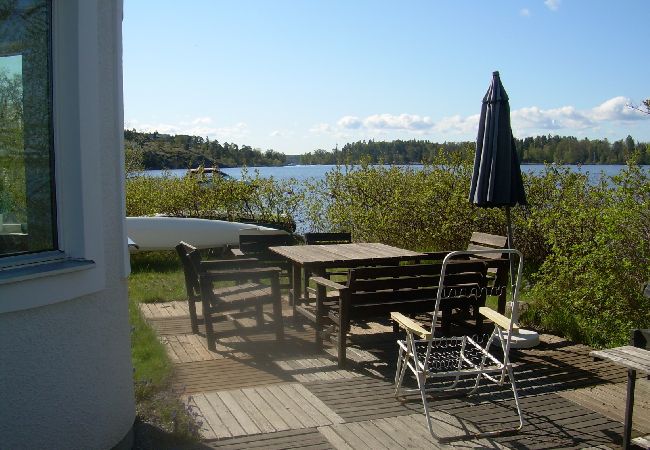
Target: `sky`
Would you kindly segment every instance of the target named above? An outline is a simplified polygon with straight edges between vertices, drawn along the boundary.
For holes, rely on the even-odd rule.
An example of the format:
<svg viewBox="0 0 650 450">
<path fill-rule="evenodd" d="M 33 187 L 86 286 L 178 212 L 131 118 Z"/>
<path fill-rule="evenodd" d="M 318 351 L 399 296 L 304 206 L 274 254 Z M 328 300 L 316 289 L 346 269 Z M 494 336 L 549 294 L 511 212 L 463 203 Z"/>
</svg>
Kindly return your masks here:
<svg viewBox="0 0 650 450">
<path fill-rule="evenodd" d="M 648 54 L 650 3 L 646 0 L 501 0 L 497 1 L 465 0 L 386 1 L 374 0 L 125 0 L 123 26 L 125 128 L 173 134 L 188 134 L 290 154 L 300 154 L 320 149 L 328 150 L 361 140 L 427 139 L 435 142 L 476 140 L 481 103 L 495 71 L 499 73 L 510 100 L 513 134 L 518 138 L 548 134 L 615 141 L 630 135 L 637 141 L 650 142 L 650 117 L 627 107 L 650 97 L 650 61 Z"/>
</svg>

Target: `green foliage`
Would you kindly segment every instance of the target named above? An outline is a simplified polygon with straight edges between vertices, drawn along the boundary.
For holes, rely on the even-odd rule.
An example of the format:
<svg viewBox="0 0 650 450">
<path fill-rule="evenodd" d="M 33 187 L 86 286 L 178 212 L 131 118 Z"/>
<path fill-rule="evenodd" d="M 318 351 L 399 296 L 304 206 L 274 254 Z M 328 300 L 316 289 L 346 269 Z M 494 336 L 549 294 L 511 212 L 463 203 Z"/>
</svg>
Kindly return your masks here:
<svg viewBox="0 0 650 450">
<path fill-rule="evenodd" d="M 530 293 L 534 319 L 546 328 L 594 346 L 622 345 L 628 342 L 630 329 L 650 327 L 650 301 L 642 293 L 644 283 L 650 280 L 650 180 L 647 173 L 634 166 L 630 166 L 618 176 L 612 179 L 613 186 L 610 190 L 604 183 L 590 188 L 582 177 L 571 174 L 560 174 L 562 189 L 553 209 L 541 212 L 538 216 L 551 249 L 535 278 L 536 283 Z"/>
<path fill-rule="evenodd" d="M 11 74 L 5 69 L 0 69 L 0 214 L 4 214 L 5 221 L 26 222 L 26 193 L 24 149 L 22 86 L 22 77 L 18 74 Z"/>
<path fill-rule="evenodd" d="M 355 241 L 377 241 L 406 248 L 425 250 L 459 248 L 465 247 L 472 230 L 490 222 L 490 229 L 499 229 L 503 223 L 502 214 L 496 210 L 484 210 L 473 207 L 467 200 L 472 166 L 469 148 L 462 152 L 447 153 L 442 150 L 433 158 L 433 164 L 427 165 L 421 170 L 406 168 L 369 165 L 367 160 L 358 166 L 339 166 L 328 174 L 325 180 L 311 185 L 308 189 L 306 213 L 314 229 L 351 231 Z"/>
<path fill-rule="evenodd" d="M 158 213 L 170 216 L 220 219 L 232 221 L 253 221 L 277 224 L 291 230 L 294 225 L 294 217 L 302 202 L 303 194 L 295 179 L 284 180 L 264 179 L 256 172 L 252 176 L 244 170 L 242 181 L 217 177 L 209 182 L 196 176 L 175 177 L 169 174 L 159 177 L 134 176 L 126 180 L 126 204 L 127 216 L 146 216 Z"/>
</svg>

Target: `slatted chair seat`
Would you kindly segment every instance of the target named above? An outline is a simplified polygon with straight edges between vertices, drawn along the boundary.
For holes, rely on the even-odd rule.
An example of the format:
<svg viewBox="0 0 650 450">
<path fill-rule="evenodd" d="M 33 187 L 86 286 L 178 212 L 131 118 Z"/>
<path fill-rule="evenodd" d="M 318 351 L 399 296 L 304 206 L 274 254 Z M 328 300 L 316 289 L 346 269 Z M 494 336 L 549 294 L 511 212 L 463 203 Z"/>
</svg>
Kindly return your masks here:
<svg viewBox="0 0 650 450">
<path fill-rule="evenodd" d="M 226 305 L 234 305 L 237 307 L 255 306 L 259 302 L 259 298 L 263 296 L 270 296 L 272 293 L 271 287 L 255 283 L 250 282 L 233 286 L 218 288 L 214 288 L 212 292 L 214 296 L 219 298 L 219 301 Z"/>
</svg>

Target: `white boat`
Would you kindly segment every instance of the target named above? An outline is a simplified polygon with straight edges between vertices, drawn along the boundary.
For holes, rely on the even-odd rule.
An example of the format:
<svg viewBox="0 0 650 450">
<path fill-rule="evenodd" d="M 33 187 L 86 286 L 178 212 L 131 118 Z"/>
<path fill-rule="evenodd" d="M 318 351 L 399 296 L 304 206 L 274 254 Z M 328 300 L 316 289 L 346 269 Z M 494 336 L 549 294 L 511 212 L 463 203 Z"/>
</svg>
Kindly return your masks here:
<svg viewBox="0 0 650 450">
<path fill-rule="evenodd" d="M 184 241 L 198 248 L 211 248 L 229 245 L 239 245 L 239 233 L 252 234 L 289 234 L 285 231 L 257 225 L 236 222 L 191 218 L 182 218 L 157 216 L 155 217 L 126 217 L 126 227 L 129 240 L 129 250 L 134 251 L 172 250 L 180 241 Z"/>
</svg>

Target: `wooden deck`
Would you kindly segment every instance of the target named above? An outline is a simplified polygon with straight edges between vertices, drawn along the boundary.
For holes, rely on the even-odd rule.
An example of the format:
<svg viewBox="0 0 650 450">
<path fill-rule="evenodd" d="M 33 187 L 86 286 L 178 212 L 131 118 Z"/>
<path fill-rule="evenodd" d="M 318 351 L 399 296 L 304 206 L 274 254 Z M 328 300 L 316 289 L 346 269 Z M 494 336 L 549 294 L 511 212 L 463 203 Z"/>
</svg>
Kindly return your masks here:
<svg viewBox="0 0 650 450">
<path fill-rule="evenodd" d="M 543 334 L 539 348 L 512 352 L 525 425 L 519 433 L 495 438 L 454 441 L 443 445 L 428 434 L 419 396 L 413 395 L 400 402 L 394 398 L 392 381 L 396 357 L 395 338 L 388 323 L 374 323 L 353 329 L 347 370 L 337 369 L 335 350 L 326 346 L 325 351 L 316 351 L 313 330 L 307 325 L 294 324 L 287 306 L 285 313 L 286 342 L 278 345 L 272 328 L 255 328 L 253 319 L 242 314 L 233 314 L 215 326 L 219 336 L 216 352 L 208 351 L 204 335 L 191 335 L 187 307 L 180 302 L 141 305 L 141 312 L 157 332 L 175 366 L 174 387 L 201 418 L 204 441 L 194 448 L 334 449 L 425 448 L 616 448 L 621 443 L 626 374 L 625 370 L 603 361 L 595 361 L 589 355 L 590 348 Z M 429 404 L 435 414 L 437 428 L 443 435 L 460 436 L 468 430 L 485 431 L 517 420 L 509 389 L 486 385 L 471 397 L 431 398 Z M 640 376 L 637 385 L 634 425 L 635 435 L 650 435 L 650 382 Z"/>
</svg>

